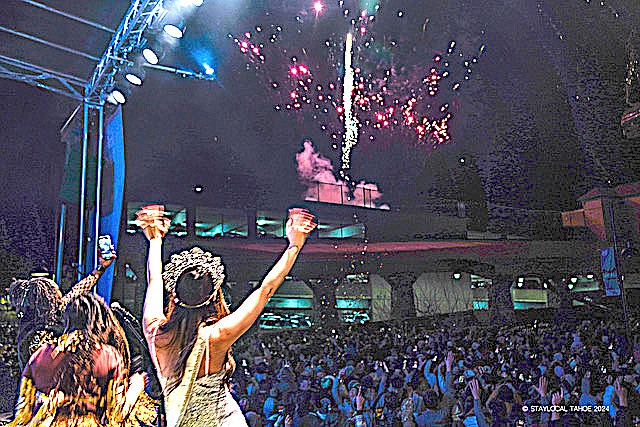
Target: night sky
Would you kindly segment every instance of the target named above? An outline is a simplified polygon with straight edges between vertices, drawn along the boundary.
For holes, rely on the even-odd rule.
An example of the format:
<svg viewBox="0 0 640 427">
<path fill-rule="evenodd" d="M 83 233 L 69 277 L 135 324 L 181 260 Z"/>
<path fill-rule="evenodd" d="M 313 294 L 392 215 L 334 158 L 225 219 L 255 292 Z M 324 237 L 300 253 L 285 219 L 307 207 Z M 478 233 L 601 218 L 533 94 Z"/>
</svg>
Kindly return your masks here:
<svg viewBox="0 0 640 427">
<path fill-rule="evenodd" d="M 312 139 L 315 150 L 339 169 L 340 152 L 331 133 L 342 132 L 342 123 L 334 108 L 323 114 L 327 101 L 314 109 L 318 94 L 342 76 L 342 49 L 345 31 L 362 28 L 359 10 L 369 8 L 374 17 L 358 39 L 354 62 L 371 81 L 387 76 L 387 105 L 395 105 L 400 124 L 381 129 L 363 125 L 359 143 L 352 152 L 352 178 L 376 184 L 383 194 L 381 201 L 398 209 L 418 209 L 430 196 L 453 197 L 461 191 L 451 184 L 462 176 L 477 180 L 488 202 L 525 209 L 566 210 L 575 208 L 577 198 L 594 186 L 630 182 L 640 179 L 639 141 L 623 139 L 619 124 L 625 107 L 625 78 L 628 55 L 627 42 L 634 23 L 640 22 L 640 3 L 635 0 L 601 2 L 578 0 L 537 0 L 420 2 L 412 1 L 325 1 L 324 10 L 316 14 L 312 1 L 209 0 L 189 17 L 186 35 L 161 63 L 201 72 L 205 61 L 216 70 L 217 82 L 192 80 L 149 69 L 142 87 L 134 89 L 124 107 L 128 200 L 178 200 L 190 195 L 194 184 L 204 184 L 206 204 L 283 206 L 300 200 L 305 188 L 296 171 L 296 159 L 305 139 Z M 79 102 L 11 80 L 1 78 L 0 181 L 3 248 L 26 252 L 31 245 L 18 230 L 21 219 L 38 211 L 49 238 L 29 256 L 53 257 L 57 200 L 64 165 L 64 148 L 58 132 Z M 110 35 L 48 13 L 18 0 L 0 5 L 0 24 L 100 57 Z M 94 62 L 0 32 L 0 53 L 84 78 L 90 76 Z M 450 141 L 435 147 L 403 123 L 402 107 L 414 95 L 423 103 L 421 114 L 428 115 L 446 103 L 453 117 L 449 123 Z M 115 29 L 129 5 L 129 1 L 49 1 L 45 4 Z M 293 55 L 314 74 L 309 94 L 315 101 L 293 112 L 285 109 L 293 82 L 289 73 Z M 263 59 L 243 53 L 233 39 L 243 40 L 248 31 L 252 43 L 264 42 Z M 427 96 L 423 79 L 434 66 L 442 77 L 436 96 Z M 631 93 L 637 96 L 640 82 L 635 78 Z M 375 109 L 362 113 L 362 117 L 375 117 Z M 341 104 L 339 89 L 333 98 Z M 640 48 L 633 38 L 630 45 Z"/>
</svg>

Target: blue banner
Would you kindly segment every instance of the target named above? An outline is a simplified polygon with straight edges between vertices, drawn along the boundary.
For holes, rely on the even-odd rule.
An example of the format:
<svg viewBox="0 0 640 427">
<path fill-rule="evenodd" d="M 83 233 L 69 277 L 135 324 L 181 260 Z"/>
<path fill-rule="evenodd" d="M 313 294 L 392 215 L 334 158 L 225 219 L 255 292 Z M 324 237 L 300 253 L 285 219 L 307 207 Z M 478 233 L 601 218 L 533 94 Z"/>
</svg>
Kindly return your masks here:
<svg viewBox="0 0 640 427">
<path fill-rule="evenodd" d="M 120 106 L 105 120 L 105 134 L 103 151 L 102 176 L 99 231 L 100 235 L 110 235 L 117 252 L 118 248 L 118 238 L 124 198 L 125 171 L 124 133 L 123 128 L 122 110 Z M 104 272 L 97 284 L 96 291 L 106 302 L 110 303 L 115 266 L 113 265 Z M 94 235 L 95 208 L 90 215 L 88 230 L 92 243 L 99 237 Z M 93 266 L 93 250 L 88 250 L 86 266 Z"/>
<path fill-rule="evenodd" d="M 619 284 L 618 274 L 615 261 L 615 253 L 613 247 L 609 247 L 600 250 L 601 254 L 601 264 L 603 283 L 605 288 L 606 296 L 619 296 L 621 292 Z"/>
</svg>

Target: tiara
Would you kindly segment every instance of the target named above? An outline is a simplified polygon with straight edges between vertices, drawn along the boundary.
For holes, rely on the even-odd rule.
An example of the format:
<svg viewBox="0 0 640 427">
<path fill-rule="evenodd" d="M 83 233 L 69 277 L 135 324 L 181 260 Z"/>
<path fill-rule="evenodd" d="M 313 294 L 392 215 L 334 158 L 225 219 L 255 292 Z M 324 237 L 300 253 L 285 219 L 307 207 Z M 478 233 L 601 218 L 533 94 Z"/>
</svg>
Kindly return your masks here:
<svg viewBox="0 0 640 427">
<path fill-rule="evenodd" d="M 224 268 L 220 257 L 213 256 L 210 252 L 206 252 L 197 246 L 191 249 L 171 256 L 171 261 L 164 267 L 163 278 L 166 290 L 175 297 L 175 290 L 177 282 L 181 275 L 186 271 L 193 268 L 200 275 L 207 275 L 212 279 L 214 287 L 213 291 L 208 299 L 202 303 L 197 305 L 187 305 L 181 301 L 176 297 L 177 304 L 187 308 L 198 308 L 208 304 L 216 294 L 225 279 Z"/>
</svg>

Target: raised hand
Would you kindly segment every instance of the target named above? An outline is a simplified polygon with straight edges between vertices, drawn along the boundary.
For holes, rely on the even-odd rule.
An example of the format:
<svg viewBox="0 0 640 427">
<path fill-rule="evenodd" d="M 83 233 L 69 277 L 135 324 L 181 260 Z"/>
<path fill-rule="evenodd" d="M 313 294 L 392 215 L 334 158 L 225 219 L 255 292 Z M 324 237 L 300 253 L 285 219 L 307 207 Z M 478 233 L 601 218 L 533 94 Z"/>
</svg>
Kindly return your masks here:
<svg viewBox="0 0 640 427">
<path fill-rule="evenodd" d="M 355 401 L 356 410 L 361 411 L 363 410 L 364 406 L 365 398 L 362 394 L 362 386 L 359 386 L 357 395 Z"/>
<path fill-rule="evenodd" d="M 149 205 L 151 206 L 146 206 L 136 213 L 136 219 L 135 223 L 141 228 L 148 240 L 152 240 L 156 238 L 163 238 L 169 230 L 171 220 L 165 216 L 164 206 L 158 205 Z"/>
<path fill-rule="evenodd" d="M 298 246 L 300 249 L 304 244 L 309 233 L 311 233 L 318 224 L 313 221 L 315 217 L 305 209 L 295 208 L 297 209 L 290 209 L 289 213 L 289 217 L 286 224 L 286 236 L 291 246 Z"/>
<path fill-rule="evenodd" d="M 540 394 L 541 397 L 545 397 L 547 395 L 547 391 L 548 383 L 545 377 L 540 377 L 539 382 L 537 387 L 535 387 L 536 391 Z"/>
<path fill-rule="evenodd" d="M 475 400 L 479 400 L 480 398 L 480 390 L 478 380 L 474 378 L 469 383 L 469 387 L 471 392 L 474 399 Z"/>
<path fill-rule="evenodd" d="M 451 371 L 454 360 L 454 356 L 452 351 L 449 351 L 447 354 L 445 361 L 446 368 L 447 372 Z"/>
<path fill-rule="evenodd" d="M 619 400 L 620 406 L 625 407 L 627 406 L 627 394 L 628 390 L 624 387 L 622 383 L 621 378 L 617 378 L 614 383 L 613 386 L 614 386 L 614 390 Z"/>
<path fill-rule="evenodd" d="M 561 390 L 560 391 L 553 394 L 552 397 L 552 405 L 558 405 L 561 403 L 564 396 L 564 392 L 565 391 Z"/>
<path fill-rule="evenodd" d="M 115 260 L 117 257 L 114 246 L 112 245 L 111 244 L 111 249 L 112 253 L 111 257 L 108 259 L 103 259 L 102 256 L 101 251 L 98 250 L 98 260 L 100 265 L 105 269 L 111 265 Z"/>
</svg>

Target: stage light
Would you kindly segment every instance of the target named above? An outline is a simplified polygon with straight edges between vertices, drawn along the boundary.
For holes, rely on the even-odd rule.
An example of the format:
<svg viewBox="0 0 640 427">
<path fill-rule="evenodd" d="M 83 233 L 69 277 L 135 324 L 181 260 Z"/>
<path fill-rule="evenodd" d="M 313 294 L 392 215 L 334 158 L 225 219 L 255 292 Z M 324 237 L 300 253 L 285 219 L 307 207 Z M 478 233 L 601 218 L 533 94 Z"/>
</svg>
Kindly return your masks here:
<svg viewBox="0 0 640 427">
<path fill-rule="evenodd" d="M 316 13 L 320 13 L 323 9 L 323 4 L 319 1 L 318 1 L 314 3 L 314 9 Z"/>
<path fill-rule="evenodd" d="M 184 34 L 184 27 L 179 23 L 176 23 L 172 24 L 166 24 L 163 28 L 166 33 L 170 36 L 177 39 L 182 38 Z"/>
<path fill-rule="evenodd" d="M 202 5 L 203 4 L 203 0 L 190 0 L 190 3 L 195 6 L 198 7 Z"/>
<path fill-rule="evenodd" d="M 142 51 L 142 54 L 146 61 L 151 64 L 154 65 L 158 64 L 163 58 L 165 53 L 165 50 L 161 42 L 154 37 L 156 36 L 151 36 L 147 41 Z"/>
<path fill-rule="evenodd" d="M 174 38 L 179 39 L 183 37 L 185 29 L 184 19 L 180 17 L 174 12 L 168 12 L 165 19 L 165 24 L 162 29 L 170 36 Z"/>
<path fill-rule="evenodd" d="M 590 273 L 589 272 L 586 276 L 586 279 L 591 280 L 595 279 L 594 278 L 594 274 Z"/>
<path fill-rule="evenodd" d="M 212 75 L 216 72 L 215 71 L 209 64 L 205 63 L 204 62 L 203 66 L 205 70 L 205 74 L 208 75 Z"/>
<path fill-rule="evenodd" d="M 127 81 L 134 85 L 138 86 L 142 85 L 145 75 L 145 71 L 142 63 L 141 58 L 136 60 L 133 64 L 128 65 L 125 69 L 124 74 Z"/>
<path fill-rule="evenodd" d="M 112 103 L 117 104 L 124 104 L 126 101 L 126 96 L 120 89 L 116 88 L 114 89 L 113 89 L 109 96 L 107 100 Z"/>
<path fill-rule="evenodd" d="M 460 272 L 455 272 L 452 274 L 452 278 L 455 280 L 460 280 L 462 275 L 461 274 Z"/>
<path fill-rule="evenodd" d="M 574 276 L 570 277 L 570 281 L 573 285 L 574 284 L 578 282 L 578 278 Z"/>
<path fill-rule="evenodd" d="M 115 81 L 107 98 L 107 101 L 115 105 L 122 104 L 126 103 L 126 98 L 130 92 L 130 86 L 122 76 L 118 76 Z"/>
<path fill-rule="evenodd" d="M 574 284 L 570 283 L 569 285 L 568 283 L 568 289 L 571 290 L 574 288 Z"/>
</svg>

